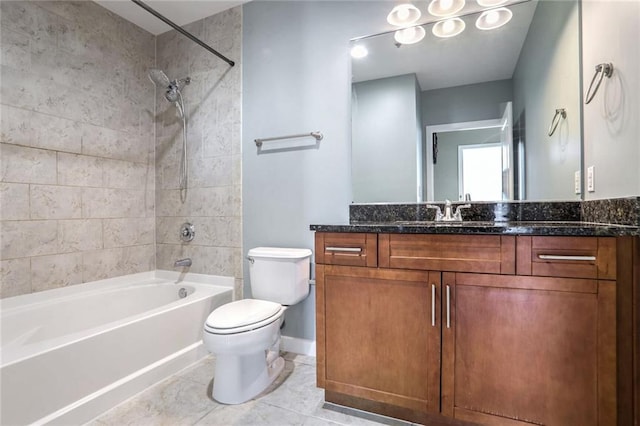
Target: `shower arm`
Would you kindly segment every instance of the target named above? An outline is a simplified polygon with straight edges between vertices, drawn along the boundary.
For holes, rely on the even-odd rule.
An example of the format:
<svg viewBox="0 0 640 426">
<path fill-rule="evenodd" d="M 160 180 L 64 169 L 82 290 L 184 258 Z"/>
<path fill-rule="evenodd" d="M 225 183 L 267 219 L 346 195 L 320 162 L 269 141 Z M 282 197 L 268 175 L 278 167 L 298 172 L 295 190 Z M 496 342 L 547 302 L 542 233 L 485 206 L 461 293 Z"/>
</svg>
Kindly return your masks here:
<svg viewBox="0 0 640 426">
<path fill-rule="evenodd" d="M 183 35 L 215 55 L 233 67 L 235 64 L 235 62 L 226 57 L 190 33 L 186 31 L 176 24 L 152 8 L 145 4 L 140 0 L 130 0 L 139 6 L 165 23 L 170 26 Z"/>
</svg>

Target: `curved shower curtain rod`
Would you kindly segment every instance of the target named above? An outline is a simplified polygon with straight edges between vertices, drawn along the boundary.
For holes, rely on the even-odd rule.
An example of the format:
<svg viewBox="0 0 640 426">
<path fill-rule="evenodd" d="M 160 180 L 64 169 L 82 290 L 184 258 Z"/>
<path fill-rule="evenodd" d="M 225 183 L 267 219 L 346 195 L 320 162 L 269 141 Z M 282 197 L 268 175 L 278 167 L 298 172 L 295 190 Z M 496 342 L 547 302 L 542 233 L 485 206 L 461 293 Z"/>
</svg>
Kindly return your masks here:
<svg viewBox="0 0 640 426">
<path fill-rule="evenodd" d="M 235 62 L 226 57 L 190 33 L 186 31 L 176 24 L 152 8 L 145 4 L 139 0 L 130 0 L 148 12 L 164 22 L 194 42 L 198 44 L 221 59 L 226 62 L 233 67 L 235 64 Z"/>
</svg>

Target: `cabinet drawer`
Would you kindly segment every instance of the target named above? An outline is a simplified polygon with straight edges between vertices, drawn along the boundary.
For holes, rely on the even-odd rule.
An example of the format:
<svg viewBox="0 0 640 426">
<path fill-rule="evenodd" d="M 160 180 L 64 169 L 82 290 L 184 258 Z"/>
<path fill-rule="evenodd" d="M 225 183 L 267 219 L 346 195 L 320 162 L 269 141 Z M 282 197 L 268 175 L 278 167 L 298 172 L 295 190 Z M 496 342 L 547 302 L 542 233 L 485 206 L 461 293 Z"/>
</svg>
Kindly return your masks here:
<svg viewBox="0 0 640 426">
<path fill-rule="evenodd" d="M 316 232 L 315 243 L 316 263 L 321 264 L 329 264 L 351 266 L 377 267 L 377 234 L 365 233 L 330 233 Z"/>
<path fill-rule="evenodd" d="M 379 266 L 388 268 L 468 272 L 503 274 L 515 274 L 515 236 L 481 235 L 384 234 L 379 234 Z"/>
<path fill-rule="evenodd" d="M 517 241 L 517 274 L 523 275 L 602 279 L 616 279 L 616 238 L 586 237 L 574 237 L 518 236 Z"/>
</svg>

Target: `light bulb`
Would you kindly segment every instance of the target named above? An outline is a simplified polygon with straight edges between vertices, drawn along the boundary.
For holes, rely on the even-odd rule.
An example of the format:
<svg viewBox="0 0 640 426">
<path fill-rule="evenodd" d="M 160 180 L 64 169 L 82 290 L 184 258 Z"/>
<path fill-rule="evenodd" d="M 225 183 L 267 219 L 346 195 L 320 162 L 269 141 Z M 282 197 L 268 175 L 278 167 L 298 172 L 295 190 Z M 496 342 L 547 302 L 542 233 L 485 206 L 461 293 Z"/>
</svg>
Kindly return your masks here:
<svg viewBox="0 0 640 426">
<path fill-rule="evenodd" d="M 442 38 L 448 38 L 453 37 L 461 33 L 465 28 L 466 24 L 462 19 L 458 18 L 451 18 L 444 21 L 440 21 L 435 24 L 432 29 L 432 33 L 436 36 Z"/>
<path fill-rule="evenodd" d="M 405 26 L 410 25 L 414 23 L 420 18 L 421 14 L 420 10 L 416 7 L 409 3 L 401 4 L 394 7 L 387 17 L 387 22 L 392 25 L 401 26 Z"/>
<path fill-rule="evenodd" d="M 350 52 L 351 56 L 356 59 L 360 59 L 365 57 L 368 55 L 368 51 L 365 46 L 361 45 L 356 45 L 354 46 L 353 46 Z"/>
<path fill-rule="evenodd" d="M 495 11 L 489 11 L 486 15 L 486 22 L 491 25 L 496 23 L 497 22 L 499 18 L 499 14 Z"/>
<path fill-rule="evenodd" d="M 443 23 L 442 28 L 445 33 L 451 33 L 455 27 L 455 25 L 453 21 L 452 20 L 448 20 Z"/>
<path fill-rule="evenodd" d="M 435 16 L 442 17 L 450 16 L 458 12 L 464 8 L 465 4 L 465 0 L 431 0 L 431 1 L 428 7 L 428 11 L 431 15 Z"/>
<path fill-rule="evenodd" d="M 513 14 L 510 9 L 504 8 L 500 8 L 486 11 L 481 14 L 476 21 L 476 27 L 481 30 L 490 30 L 498 28 L 504 25 L 511 20 Z"/>
<path fill-rule="evenodd" d="M 425 37 L 426 33 L 422 26 L 415 26 L 396 31 L 394 34 L 394 38 L 398 43 L 403 44 L 412 44 L 416 43 L 420 41 Z"/>
</svg>

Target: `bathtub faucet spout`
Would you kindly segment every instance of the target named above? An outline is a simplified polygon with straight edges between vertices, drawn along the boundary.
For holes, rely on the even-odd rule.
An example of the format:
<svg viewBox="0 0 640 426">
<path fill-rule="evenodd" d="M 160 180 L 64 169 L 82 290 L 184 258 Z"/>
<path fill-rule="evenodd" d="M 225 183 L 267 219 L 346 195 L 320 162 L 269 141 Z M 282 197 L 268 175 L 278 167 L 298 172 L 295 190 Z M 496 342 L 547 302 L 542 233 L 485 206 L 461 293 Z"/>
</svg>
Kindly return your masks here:
<svg viewBox="0 0 640 426">
<path fill-rule="evenodd" d="M 175 260 L 174 267 L 190 267 L 192 264 L 192 260 L 189 258 L 183 258 L 185 259 L 180 259 L 176 261 Z"/>
</svg>

